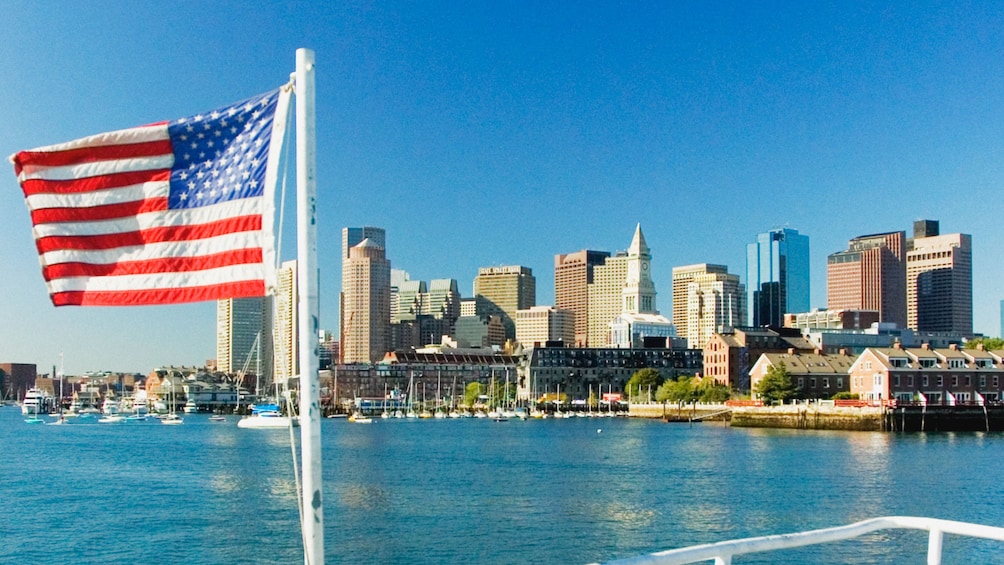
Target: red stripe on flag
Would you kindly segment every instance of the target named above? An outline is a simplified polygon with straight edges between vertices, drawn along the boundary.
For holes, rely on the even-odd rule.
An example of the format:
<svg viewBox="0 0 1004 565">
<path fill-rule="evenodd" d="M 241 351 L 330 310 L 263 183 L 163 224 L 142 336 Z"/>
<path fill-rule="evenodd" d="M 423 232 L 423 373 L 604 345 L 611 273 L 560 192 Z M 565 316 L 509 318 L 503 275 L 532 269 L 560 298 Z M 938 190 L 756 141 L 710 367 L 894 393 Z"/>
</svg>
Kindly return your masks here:
<svg viewBox="0 0 1004 565">
<path fill-rule="evenodd" d="M 106 292 L 95 292 L 77 291 L 56 293 L 51 296 L 54 306 L 78 305 L 85 306 L 126 306 L 153 305 L 214 300 L 220 299 L 264 296 L 265 292 L 264 282 L 259 279 L 249 281 L 240 281 L 200 287 Z"/>
<path fill-rule="evenodd" d="M 168 210 L 168 199 L 163 197 L 91 207 L 57 208 L 38 209 L 31 212 L 31 218 L 34 225 L 50 223 L 97 221 L 131 217 L 141 213 L 160 212 Z"/>
<path fill-rule="evenodd" d="M 40 152 L 22 151 L 15 156 L 14 163 L 18 175 L 24 167 L 30 166 L 37 167 L 45 167 L 66 166 L 87 163 L 171 154 L 174 150 L 169 139 L 163 140 L 128 144 L 85 147 L 60 151 L 44 151 Z"/>
<path fill-rule="evenodd" d="M 136 171 L 67 180 L 28 179 L 21 183 L 22 189 L 26 197 L 39 194 L 76 194 L 135 185 L 147 182 L 164 181 L 170 181 L 170 169 L 160 169 L 158 170 Z"/>
<path fill-rule="evenodd" d="M 52 251 L 65 250 L 98 250 L 174 241 L 190 241 L 208 238 L 231 233 L 262 230 L 262 219 L 260 215 L 249 215 L 203 224 L 165 227 L 121 233 L 86 236 L 53 236 L 36 239 L 36 247 L 40 254 Z"/>
<path fill-rule="evenodd" d="M 251 248 L 249 249 L 239 249 L 200 257 L 174 257 L 143 261 L 127 261 L 110 264 L 64 263 L 45 266 L 43 270 L 43 276 L 46 281 L 62 278 L 93 276 L 115 276 L 199 271 L 242 264 L 260 264 L 263 260 L 261 248 Z"/>
</svg>

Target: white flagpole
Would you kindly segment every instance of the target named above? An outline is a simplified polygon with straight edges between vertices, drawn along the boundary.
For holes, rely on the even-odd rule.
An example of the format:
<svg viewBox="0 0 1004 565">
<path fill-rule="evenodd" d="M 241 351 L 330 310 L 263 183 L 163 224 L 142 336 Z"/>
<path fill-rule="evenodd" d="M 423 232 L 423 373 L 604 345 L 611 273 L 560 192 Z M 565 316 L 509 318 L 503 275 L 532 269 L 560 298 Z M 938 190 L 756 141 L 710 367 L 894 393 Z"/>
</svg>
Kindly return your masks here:
<svg viewBox="0 0 1004 565">
<path fill-rule="evenodd" d="M 316 229 L 315 126 L 314 105 L 315 101 L 314 54 L 312 50 L 300 48 L 296 52 L 295 91 L 296 97 L 297 226 L 298 312 L 302 478 L 302 522 L 305 565 L 324 565 L 321 445 L 320 430 L 321 415 L 320 404 L 318 333 L 318 283 Z"/>
</svg>

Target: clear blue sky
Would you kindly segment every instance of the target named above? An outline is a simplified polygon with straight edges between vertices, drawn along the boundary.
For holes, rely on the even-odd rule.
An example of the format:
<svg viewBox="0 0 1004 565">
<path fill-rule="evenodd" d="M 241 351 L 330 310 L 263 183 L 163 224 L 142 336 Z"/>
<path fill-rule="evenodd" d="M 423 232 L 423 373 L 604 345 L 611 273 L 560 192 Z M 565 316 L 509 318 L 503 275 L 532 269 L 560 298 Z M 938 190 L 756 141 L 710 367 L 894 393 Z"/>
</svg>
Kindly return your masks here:
<svg viewBox="0 0 1004 565">
<path fill-rule="evenodd" d="M 758 232 L 785 225 L 810 236 L 813 306 L 825 306 L 825 259 L 856 235 L 903 229 L 919 218 L 939 219 L 943 231 L 973 234 L 975 330 L 997 335 L 1004 276 L 1000 191 L 1004 177 L 1004 5 L 994 2 L 924 3 L 808 2 L 287 2 L 279 3 L 7 2 L 0 37 L 0 155 L 114 129 L 196 114 L 273 88 L 287 81 L 298 46 L 316 50 L 322 327 L 336 329 L 341 227 L 384 226 L 392 265 L 419 279 L 456 278 L 467 297 L 478 267 L 505 264 L 529 265 L 537 276 L 538 304 L 553 303 L 553 255 L 587 248 L 614 251 L 628 247 L 636 222 L 641 223 L 651 249 L 660 310 L 671 311 L 671 267 L 700 262 L 722 263 L 745 278 L 745 246 Z M 0 258 L 0 361 L 36 363 L 44 372 L 64 353 L 67 373 L 105 369 L 144 372 L 163 364 L 199 364 L 215 356 L 215 304 L 125 308 L 53 308 L 45 292 L 19 187 L 10 169 L 0 176 Z"/>
</svg>

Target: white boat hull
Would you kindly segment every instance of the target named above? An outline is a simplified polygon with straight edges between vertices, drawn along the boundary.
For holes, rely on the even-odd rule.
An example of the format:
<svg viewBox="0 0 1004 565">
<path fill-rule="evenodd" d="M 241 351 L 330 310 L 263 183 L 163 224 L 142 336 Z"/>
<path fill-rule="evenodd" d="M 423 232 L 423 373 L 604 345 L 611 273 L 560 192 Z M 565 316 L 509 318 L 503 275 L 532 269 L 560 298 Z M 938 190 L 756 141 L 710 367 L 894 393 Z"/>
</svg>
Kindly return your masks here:
<svg viewBox="0 0 1004 565">
<path fill-rule="evenodd" d="M 298 418 L 291 418 L 284 416 L 249 416 L 238 421 L 237 427 L 247 429 L 287 429 L 290 425 L 299 426 Z"/>
</svg>

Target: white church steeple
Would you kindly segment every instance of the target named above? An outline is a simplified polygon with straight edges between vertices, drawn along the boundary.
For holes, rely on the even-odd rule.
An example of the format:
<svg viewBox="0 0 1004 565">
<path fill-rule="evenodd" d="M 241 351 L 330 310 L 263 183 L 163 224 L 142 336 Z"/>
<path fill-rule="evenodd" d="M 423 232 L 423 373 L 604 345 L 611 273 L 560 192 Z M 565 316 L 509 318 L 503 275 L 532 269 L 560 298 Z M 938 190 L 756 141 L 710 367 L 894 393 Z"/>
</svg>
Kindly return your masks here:
<svg viewBox="0 0 1004 565">
<path fill-rule="evenodd" d="M 656 292 L 651 277 L 650 269 L 651 255 L 639 223 L 636 228 L 631 244 L 628 250 L 627 277 L 622 294 L 623 298 L 622 312 L 634 314 L 641 313 L 650 313 L 657 314 L 656 305 Z"/>
</svg>

